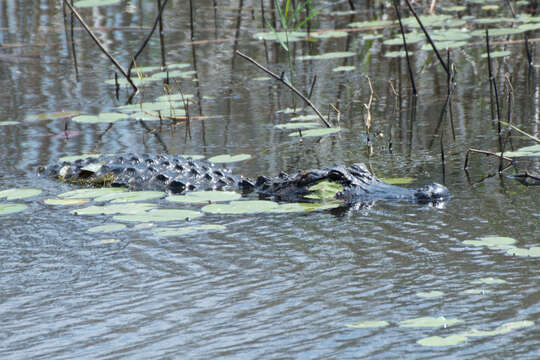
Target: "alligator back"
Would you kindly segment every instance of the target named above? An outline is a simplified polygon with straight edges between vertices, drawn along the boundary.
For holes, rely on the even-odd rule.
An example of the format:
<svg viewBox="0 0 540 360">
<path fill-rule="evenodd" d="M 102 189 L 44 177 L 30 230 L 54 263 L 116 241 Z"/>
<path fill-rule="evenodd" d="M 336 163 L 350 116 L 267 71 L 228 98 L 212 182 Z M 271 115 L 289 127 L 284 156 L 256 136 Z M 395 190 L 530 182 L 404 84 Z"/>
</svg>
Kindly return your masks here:
<svg viewBox="0 0 540 360">
<path fill-rule="evenodd" d="M 253 187 L 252 181 L 241 176 L 233 175 L 230 170 L 218 167 L 208 162 L 180 156 L 163 154 L 155 155 L 147 155 L 128 154 L 124 155 L 105 155 L 97 157 L 89 157 L 71 162 L 63 162 L 40 169 L 39 173 L 54 177 L 64 181 L 97 186 L 127 187 L 134 190 L 151 189 L 160 190 L 175 193 L 182 193 L 186 191 L 211 190 L 224 190 L 249 189 Z"/>
</svg>

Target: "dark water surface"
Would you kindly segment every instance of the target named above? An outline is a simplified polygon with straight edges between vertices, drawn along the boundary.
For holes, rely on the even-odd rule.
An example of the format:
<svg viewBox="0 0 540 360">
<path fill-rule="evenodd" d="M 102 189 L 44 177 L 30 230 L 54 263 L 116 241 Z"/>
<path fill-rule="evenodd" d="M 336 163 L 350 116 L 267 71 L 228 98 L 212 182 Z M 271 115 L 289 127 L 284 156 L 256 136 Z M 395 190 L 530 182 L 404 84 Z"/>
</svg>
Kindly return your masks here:
<svg viewBox="0 0 540 360">
<path fill-rule="evenodd" d="M 473 154 L 469 172 L 462 170 L 468 146 L 497 152 L 496 125 L 490 119 L 489 92 L 482 43 L 451 51 L 458 70 L 453 109 L 456 140 L 447 121 L 442 123 L 445 166 L 441 165 L 441 131 L 437 125 L 446 95 L 446 75 L 430 52 L 418 51 L 413 59 L 420 95 L 415 119 L 411 121 L 408 81 L 405 60 L 383 57 L 384 44 L 361 39 L 367 33 L 383 34 L 383 40 L 396 34 L 396 27 L 351 33 L 346 37 L 296 43 L 292 48 L 296 55 L 348 50 L 358 54 L 346 60 L 296 61 L 296 83 L 304 90 L 315 73 L 318 78 L 312 99 L 326 113 L 328 103 L 338 104 L 343 113 L 339 125 L 346 130 L 330 137 L 299 139 L 273 126 L 288 121 L 288 116 L 275 112 L 291 105 L 291 94 L 274 82 L 254 80 L 264 74 L 240 58 L 232 59 L 234 46 L 278 72 L 287 70 L 286 56 L 277 44 L 265 43 L 252 39 L 261 28 L 260 2 L 245 1 L 239 18 L 237 2 L 219 2 L 216 14 L 211 1 L 195 1 L 195 39 L 212 41 L 190 44 L 188 1 L 170 1 L 164 17 L 167 61 L 195 63 L 198 81 L 182 78 L 173 87 L 197 96 L 190 113 L 215 118 L 191 121 L 189 138 L 185 123 L 122 121 L 112 124 L 68 124 L 82 134 L 67 139 L 61 135 L 66 120 L 24 121 L 30 115 L 73 110 L 93 114 L 125 104 L 130 94 L 124 87 L 116 100 L 113 86 L 103 83 L 114 75 L 114 69 L 82 30 L 75 30 L 79 76 L 77 81 L 58 1 L 0 1 L 0 121 L 19 121 L 14 125 L 0 126 L 0 189 L 32 187 L 45 190 L 37 197 L 18 201 L 30 206 L 24 212 L 0 216 L 0 359 L 58 358 L 321 359 L 469 358 L 540 359 L 540 258 L 509 256 L 504 251 L 466 245 L 462 242 L 492 235 L 516 238 L 518 247 L 540 246 L 540 189 L 496 174 L 498 161 Z M 35 169 L 62 156 L 93 152 L 107 153 L 138 152 L 214 155 L 248 153 L 252 160 L 228 166 L 236 173 L 250 176 L 368 161 L 379 178 L 412 177 L 416 186 L 435 181 L 446 184 L 454 197 L 440 208 L 404 203 L 376 203 L 359 210 L 317 212 L 302 214 L 205 215 L 191 224 L 223 224 L 228 230 L 161 238 L 151 230 L 129 230 L 112 234 L 89 234 L 86 229 L 111 222 L 110 216 L 71 216 L 71 207 L 50 207 L 42 201 L 78 187 L 35 176 Z M 156 3 L 150 1 L 123 1 L 117 6 L 80 10 L 84 17 L 121 63 L 126 65 L 154 20 Z M 538 73 L 529 78 L 522 44 L 505 46 L 514 55 L 493 61 L 501 89 L 505 72 L 512 76 L 514 91 L 513 124 L 538 138 L 540 121 Z M 316 2 L 325 9 L 312 26 L 323 29 L 345 28 L 349 22 L 394 16 L 393 9 L 361 6 L 357 15 L 330 15 L 331 10 L 347 10 L 347 2 Z M 471 337 L 458 345 L 426 348 L 416 342 L 424 337 L 460 334 L 472 329 L 489 330 L 516 321 L 531 321 L 535 324 L 494 336 Z M 441 316 L 463 320 L 455 325 L 437 328 L 402 327 L 401 320 Z M 369 91 L 366 75 L 372 79 L 375 92 L 370 153 L 363 119 Z M 160 64 L 159 42 L 155 36 L 137 62 L 143 66 Z M 373 319 L 390 323 L 382 328 L 354 328 L 346 325 Z M 156 82 L 142 91 L 146 102 L 163 93 Z M 538 160 L 522 160 L 517 168 L 538 172 Z M 513 136 L 514 149 L 533 144 L 529 139 Z M 388 83 L 389 79 L 405 95 L 396 102 Z M 346 73 L 332 72 L 337 65 L 356 65 L 356 70 Z M 475 280 L 492 277 L 506 282 L 498 284 L 473 284 Z M 434 298 L 422 298 L 417 293 L 437 290 L 445 294 Z M 241 19 L 238 44 L 233 44 L 238 19 Z M 111 237 L 120 241 L 108 244 L 98 242 Z M 486 290 L 478 295 L 464 292 L 472 289 Z M 159 199 L 161 207 L 175 206 Z M 181 207 L 198 210 L 195 204 Z"/>
</svg>

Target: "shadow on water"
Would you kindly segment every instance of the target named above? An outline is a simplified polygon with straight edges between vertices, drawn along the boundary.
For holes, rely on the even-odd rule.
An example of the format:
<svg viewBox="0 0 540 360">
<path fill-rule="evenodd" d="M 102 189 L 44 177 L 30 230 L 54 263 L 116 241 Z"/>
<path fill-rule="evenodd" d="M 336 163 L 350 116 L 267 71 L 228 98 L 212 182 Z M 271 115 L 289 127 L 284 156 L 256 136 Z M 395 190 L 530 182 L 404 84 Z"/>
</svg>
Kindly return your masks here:
<svg viewBox="0 0 540 360">
<path fill-rule="evenodd" d="M 535 2 L 486 4 L 439 1 L 429 18 L 429 7 L 414 7 L 441 55 L 437 58 L 405 2 L 401 6 L 402 34 L 394 7 L 375 1 L 313 1 L 312 8 L 294 0 L 285 15 L 273 1 L 121 1 L 110 6 L 75 7 L 99 41 L 126 70 L 146 36 L 149 40 L 132 65 L 143 75 L 131 76 L 139 91 L 135 93 L 115 67 L 60 2 L 0 1 L 0 96 L 2 149 L 0 153 L 0 191 L 12 188 L 37 188 L 43 191 L 34 197 L 12 200 L 0 198 L 0 213 L 7 204 L 23 204 L 24 211 L 0 216 L 0 273 L 3 285 L 0 300 L 2 357 L 9 359 L 46 358 L 382 358 L 538 358 L 539 289 L 538 255 L 540 234 L 539 189 L 533 177 L 540 172 L 537 147 L 539 117 L 537 55 L 538 25 Z M 35 175 L 36 168 L 64 156 L 90 153 L 113 154 L 130 152 L 200 155 L 250 155 L 250 159 L 223 166 L 248 177 L 363 162 L 377 177 L 415 187 L 435 181 L 446 184 L 453 196 L 440 208 L 402 202 L 377 202 L 368 205 L 302 213 L 212 214 L 174 222 L 152 224 L 113 220 L 113 215 L 74 215 L 71 211 L 94 204 L 51 206 L 45 201 L 80 187 Z M 311 137 L 309 131 L 325 127 L 300 97 L 294 98 L 284 84 L 292 79 L 294 85 L 339 132 Z M 120 120 L 104 122 L 76 117 L 112 112 L 129 103 L 143 105 Z M 200 212 L 204 204 L 175 204 L 162 197 L 148 201 L 154 206 Z M 160 227 L 197 228 L 195 232 L 165 237 L 155 230 Z M 260 63 L 280 79 L 276 80 L 235 54 L 236 49 Z M 126 226 L 117 232 L 87 232 L 114 221 Z M 291 31 L 279 43 L 271 30 L 284 31 L 284 23 Z M 157 110 L 143 108 L 159 101 L 169 104 Z M 309 22 L 294 30 L 294 26 L 320 9 Z M 489 61 L 485 58 L 487 27 L 489 31 Z M 409 58 L 400 53 L 405 37 Z M 467 171 L 463 170 L 468 149 L 480 150 L 468 155 Z M 500 151 L 513 161 L 498 160 Z M 419 326 L 404 321 L 422 318 Z M 412 75 L 419 95 L 413 97 Z M 163 6 L 162 23 L 159 19 L 157 6 Z M 314 124 L 282 129 L 301 122 Z M 172 98 L 155 101 L 168 92 Z M 481 246 L 471 240 L 488 241 Z"/>
</svg>

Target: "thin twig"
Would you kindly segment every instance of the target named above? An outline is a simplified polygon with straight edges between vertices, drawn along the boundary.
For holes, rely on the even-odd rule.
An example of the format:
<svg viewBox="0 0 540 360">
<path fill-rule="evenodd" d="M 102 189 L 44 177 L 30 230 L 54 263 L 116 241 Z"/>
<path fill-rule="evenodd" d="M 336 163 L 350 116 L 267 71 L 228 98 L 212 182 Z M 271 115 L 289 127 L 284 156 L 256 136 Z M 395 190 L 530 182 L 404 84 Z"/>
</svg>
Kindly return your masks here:
<svg viewBox="0 0 540 360">
<path fill-rule="evenodd" d="M 401 18 L 401 15 L 399 9 L 399 4 L 398 0 L 394 0 L 393 2 L 394 6 L 398 19 L 400 27 L 400 29 L 403 41 L 403 45 L 405 50 L 409 76 L 414 95 L 417 95 L 417 91 L 414 79 L 414 77 L 410 60 L 410 58 L 406 41 L 406 38 Z"/>
<path fill-rule="evenodd" d="M 103 45 L 98 39 L 80 15 L 74 8 L 67 0 L 63 0 L 64 4 L 65 4 L 69 7 L 71 11 L 79 21 L 83 27 L 98 46 L 102 51 L 111 61 L 114 65 L 122 74 L 128 81 L 136 92 L 138 90 L 137 86 L 131 81 L 129 74 L 119 63 L 107 50 Z"/>
<path fill-rule="evenodd" d="M 313 109 L 319 118 L 328 128 L 332 127 L 330 123 L 324 117 L 321 113 L 309 99 L 298 90 L 294 86 L 288 82 L 282 77 L 274 73 L 248 56 L 237 50 L 236 49 L 236 54 L 247 60 L 262 70 L 275 79 L 281 82 L 302 99 L 309 106 Z"/>
<path fill-rule="evenodd" d="M 513 159 L 508 157 L 502 156 L 499 154 L 492 152 L 470 148 L 467 150 L 466 157 L 464 167 L 464 169 L 468 169 L 469 155 L 471 152 L 475 153 L 479 153 L 500 158 L 501 158 L 508 161 L 513 162 Z"/>
</svg>

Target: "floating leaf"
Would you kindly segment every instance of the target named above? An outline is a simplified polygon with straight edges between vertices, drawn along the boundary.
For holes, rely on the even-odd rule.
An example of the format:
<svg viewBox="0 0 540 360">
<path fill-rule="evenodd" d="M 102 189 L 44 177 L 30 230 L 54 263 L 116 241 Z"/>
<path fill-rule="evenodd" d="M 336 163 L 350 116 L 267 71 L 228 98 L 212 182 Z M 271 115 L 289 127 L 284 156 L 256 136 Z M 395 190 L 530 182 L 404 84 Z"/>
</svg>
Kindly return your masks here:
<svg viewBox="0 0 540 360">
<path fill-rule="evenodd" d="M 226 227 L 222 225 L 214 224 L 204 224 L 206 225 L 192 226 L 176 228 L 155 228 L 154 230 L 158 235 L 166 237 L 169 236 L 178 236 L 196 232 L 209 231 L 221 231 L 226 229 Z"/>
<path fill-rule="evenodd" d="M 463 41 L 438 41 L 434 43 L 438 50 L 449 49 L 462 47 L 467 45 L 467 42 Z M 426 44 L 421 47 L 421 50 L 428 51 L 433 49 L 431 45 L 430 44 Z"/>
<path fill-rule="evenodd" d="M 101 113 L 97 115 L 81 115 L 77 116 L 72 119 L 74 122 L 81 123 L 111 123 L 119 121 L 128 118 L 128 115 L 120 113 L 108 112 L 110 113 Z"/>
<path fill-rule="evenodd" d="M 508 56 L 512 54 L 510 51 L 492 51 L 494 52 L 490 52 L 490 58 L 495 58 Z M 487 53 L 483 53 L 482 55 L 481 53 L 481 58 L 487 58 L 488 56 L 488 54 Z"/>
<path fill-rule="evenodd" d="M 302 132 L 302 136 L 305 137 L 314 137 L 323 136 L 339 132 L 342 129 L 338 128 L 321 128 L 319 129 L 311 129 L 303 131 Z M 290 134 L 288 135 L 290 136 L 299 136 L 299 132 L 294 132 Z"/>
<path fill-rule="evenodd" d="M 333 59 L 344 58 L 354 56 L 357 54 L 353 52 L 328 52 L 330 53 L 326 53 L 318 55 L 310 55 L 300 56 L 296 58 L 299 60 L 324 60 Z"/>
<path fill-rule="evenodd" d="M 248 200 L 246 201 L 233 201 L 228 204 L 211 204 L 206 206 L 201 209 L 204 212 L 215 214 L 249 214 L 269 212 L 278 208 L 279 204 L 275 202 L 264 200 Z"/>
<path fill-rule="evenodd" d="M 448 29 L 444 30 L 439 30 L 429 34 L 433 41 L 462 41 L 470 39 L 472 36 L 467 32 L 461 30 L 455 29 Z"/>
<path fill-rule="evenodd" d="M 242 195 L 235 192 L 225 191 L 198 191 L 196 192 L 190 192 L 185 195 L 172 195 L 167 197 L 166 200 L 174 202 L 189 203 L 209 203 L 229 201 L 240 199 Z"/>
<path fill-rule="evenodd" d="M 403 185 L 412 183 L 414 180 L 413 178 L 407 177 L 403 177 L 401 178 L 382 178 L 380 179 L 386 182 L 386 183 L 394 185 Z"/>
<path fill-rule="evenodd" d="M 347 25 L 349 27 L 359 28 L 374 27 L 386 27 L 386 26 L 394 24 L 394 21 L 384 20 L 375 20 L 377 21 L 372 21 L 354 22 Z"/>
<path fill-rule="evenodd" d="M 339 66 L 332 69 L 333 72 L 347 72 L 352 71 L 357 67 L 353 66 Z"/>
<path fill-rule="evenodd" d="M 310 35 L 314 38 L 322 39 L 331 38 L 336 38 L 345 37 L 349 34 L 348 33 L 344 31 L 333 30 L 329 31 L 319 32 L 314 32 Z"/>
<path fill-rule="evenodd" d="M 408 53 L 403 50 L 399 51 L 389 51 L 384 54 L 385 57 L 393 58 L 396 57 L 406 57 L 407 54 Z M 409 56 L 413 55 L 414 54 L 412 51 L 408 51 Z"/>
<path fill-rule="evenodd" d="M 422 33 L 418 32 L 413 32 L 411 33 L 406 33 L 406 40 L 408 45 L 416 43 L 424 40 L 426 36 Z M 383 41 L 383 44 L 388 46 L 393 45 L 403 45 L 403 41 L 402 36 L 401 36 Z"/>
<path fill-rule="evenodd" d="M 506 281 L 505 280 L 491 277 L 485 277 L 487 278 L 483 278 L 472 281 L 471 283 L 476 284 L 499 284 L 506 283 Z"/>
<path fill-rule="evenodd" d="M 136 104 L 130 104 L 117 107 L 117 110 L 128 113 L 141 112 L 153 112 L 170 113 L 173 108 L 175 113 L 177 112 L 184 113 L 184 103 L 180 101 L 161 101 L 157 102 L 147 102 Z"/>
<path fill-rule="evenodd" d="M 481 7 L 482 10 L 487 11 L 495 11 L 499 9 L 499 6 L 497 5 L 485 5 Z"/>
<path fill-rule="evenodd" d="M 22 199 L 30 197 L 36 196 L 42 193 L 42 189 L 26 188 L 19 188 L 21 189 L 14 188 L 10 188 L 12 189 L 8 189 L 1 191 L 0 192 L 0 198 L 6 198 L 6 200 L 11 200 Z"/>
<path fill-rule="evenodd" d="M 136 74 L 139 73 L 144 74 L 156 71 L 161 70 L 161 66 L 159 64 L 158 66 L 154 66 L 134 67 L 131 71 L 132 74 Z"/>
<path fill-rule="evenodd" d="M 489 290 L 481 289 L 470 289 L 462 291 L 463 294 L 474 295 L 484 295 L 490 292 Z"/>
<path fill-rule="evenodd" d="M 367 321 L 357 322 L 344 325 L 347 327 L 354 328 L 379 328 L 388 326 L 390 324 L 386 321 L 381 321 Z"/>
<path fill-rule="evenodd" d="M 521 148 L 515 151 L 504 152 L 504 156 L 511 157 L 540 157 L 540 144 L 536 145 L 534 145 Z"/>
<path fill-rule="evenodd" d="M 226 154 L 224 155 L 220 155 L 212 157 L 208 159 L 209 162 L 218 163 L 229 163 L 242 161 L 247 160 L 251 158 L 251 155 L 247 154 L 243 154 L 231 155 Z"/>
<path fill-rule="evenodd" d="M 103 240 L 99 240 L 93 243 L 92 245 L 103 245 L 116 243 L 120 242 L 119 240 L 115 239 L 101 239 Z"/>
<path fill-rule="evenodd" d="M 87 7 L 102 6 L 115 5 L 120 3 L 122 1 L 118 0 L 82 0 L 75 2 L 73 5 L 76 7 Z"/>
<path fill-rule="evenodd" d="M 529 257 L 540 257 L 540 247 L 536 246 L 537 247 L 532 247 L 528 249 L 524 248 L 511 248 L 507 250 L 507 254 L 516 256 Z"/>
<path fill-rule="evenodd" d="M 428 292 L 417 292 L 416 295 L 423 298 L 435 298 L 440 297 L 444 295 L 444 292 L 440 291 L 430 291 Z"/>
<path fill-rule="evenodd" d="M 117 223 L 111 223 L 109 224 L 93 227 L 88 229 L 87 232 L 91 233 L 106 232 L 106 233 L 110 232 L 114 232 L 126 229 L 126 225 Z"/>
<path fill-rule="evenodd" d="M 17 121 L 0 121 L 0 126 L 4 126 L 13 125 L 19 124 L 19 122 Z"/>
<path fill-rule="evenodd" d="M 139 214 L 156 207 L 156 204 L 146 203 L 130 203 L 126 204 L 118 204 L 99 206 L 95 205 L 80 209 L 72 210 L 71 213 L 78 215 L 99 215 L 122 214 Z"/>
<path fill-rule="evenodd" d="M 23 204 L 9 203 L 0 203 L 0 215 L 5 215 L 20 212 L 26 209 L 28 205 Z"/>
<path fill-rule="evenodd" d="M 138 222 L 153 222 L 176 221 L 181 221 L 198 218 L 203 215 L 202 213 L 195 211 L 179 209 L 154 209 L 147 212 L 130 215 L 117 215 L 112 218 L 117 221 Z M 133 205 L 138 205 L 136 204 L 130 204 Z"/>
<path fill-rule="evenodd" d="M 321 201 L 332 200 L 336 199 L 336 194 L 343 191 L 343 187 L 340 183 L 324 180 L 312 186 L 307 189 L 312 192 L 304 197 Z"/>
<path fill-rule="evenodd" d="M 484 237 L 478 240 L 467 240 L 462 242 L 467 245 L 480 246 L 485 246 L 490 248 L 503 249 L 514 246 L 512 245 L 518 241 L 514 239 L 507 237 L 489 236 L 491 237 Z"/>
<path fill-rule="evenodd" d="M 301 122 L 313 120 L 318 120 L 319 118 L 317 115 L 313 114 L 310 114 L 306 115 L 301 115 L 294 117 L 291 118 L 290 121 L 296 121 Z"/>
<path fill-rule="evenodd" d="M 436 318 L 434 317 L 422 317 L 401 321 L 399 324 L 400 327 L 446 327 L 463 322 L 463 320 L 452 318 L 447 319 L 441 316 Z"/>
<path fill-rule="evenodd" d="M 295 123 L 279 124 L 274 126 L 275 128 L 284 130 L 299 129 L 303 129 L 320 128 L 320 124 L 317 122 L 293 122 Z"/>
<path fill-rule="evenodd" d="M 444 11 L 455 12 L 457 12 L 466 10 L 467 7 L 465 6 L 450 6 L 448 7 L 444 7 L 440 8 Z"/>
<path fill-rule="evenodd" d="M 112 203 L 120 203 L 142 201 L 149 200 L 159 198 L 164 196 L 165 194 L 164 192 L 156 191 L 132 191 L 128 192 L 115 192 L 108 194 L 103 195 L 96 198 L 95 199 L 96 202 L 105 202 L 109 201 Z"/>
<path fill-rule="evenodd" d="M 180 102 L 188 100 L 193 98 L 195 96 L 191 94 L 186 94 L 174 93 L 176 94 L 171 94 L 159 96 L 156 100 L 156 102 Z"/>
<path fill-rule="evenodd" d="M 63 206 L 76 205 L 81 205 L 88 202 L 90 200 L 86 199 L 61 199 L 57 198 L 55 199 L 48 199 L 44 200 L 44 203 L 48 205 L 59 205 Z"/>
<path fill-rule="evenodd" d="M 112 194 L 116 194 L 121 192 L 125 192 L 127 189 L 119 187 L 112 188 L 94 188 L 80 189 L 67 192 L 58 195 L 58 197 L 65 198 L 95 198 Z"/>
<path fill-rule="evenodd" d="M 24 121 L 33 121 L 54 120 L 68 117 L 72 117 L 80 114 L 82 112 L 78 111 L 65 111 L 61 112 L 55 112 L 49 113 L 35 114 L 29 115 L 25 117 Z"/>
<path fill-rule="evenodd" d="M 502 36 L 518 34 L 522 32 L 524 32 L 523 31 L 517 28 L 498 28 L 496 29 L 489 29 L 489 35 L 490 37 L 497 36 Z M 470 33 L 472 36 L 485 37 L 485 31 L 483 30 L 475 30 Z"/>
<path fill-rule="evenodd" d="M 262 32 L 256 33 L 252 36 L 259 40 L 265 40 L 283 42 L 283 43 L 290 42 L 295 42 L 307 37 L 307 33 L 303 32 L 292 32 L 287 32 L 289 33 L 281 32 Z"/>
<path fill-rule="evenodd" d="M 166 67 L 169 69 L 181 69 L 192 66 L 188 63 L 172 63 L 174 64 L 170 64 Z"/>
<path fill-rule="evenodd" d="M 472 329 L 466 332 L 466 336 L 473 337 L 477 337 L 492 336 L 506 334 L 514 330 L 517 330 L 523 328 L 529 327 L 534 325 L 534 322 L 529 320 L 524 320 L 520 321 L 510 322 L 500 325 L 496 329 L 489 331 L 482 330 Z"/>
<path fill-rule="evenodd" d="M 457 345 L 466 341 L 467 341 L 467 336 L 459 334 L 451 335 L 447 337 L 443 337 L 435 336 L 424 338 L 417 341 L 418 344 L 424 346 L 433 347 L 452 346 Z"/>
</svg>

